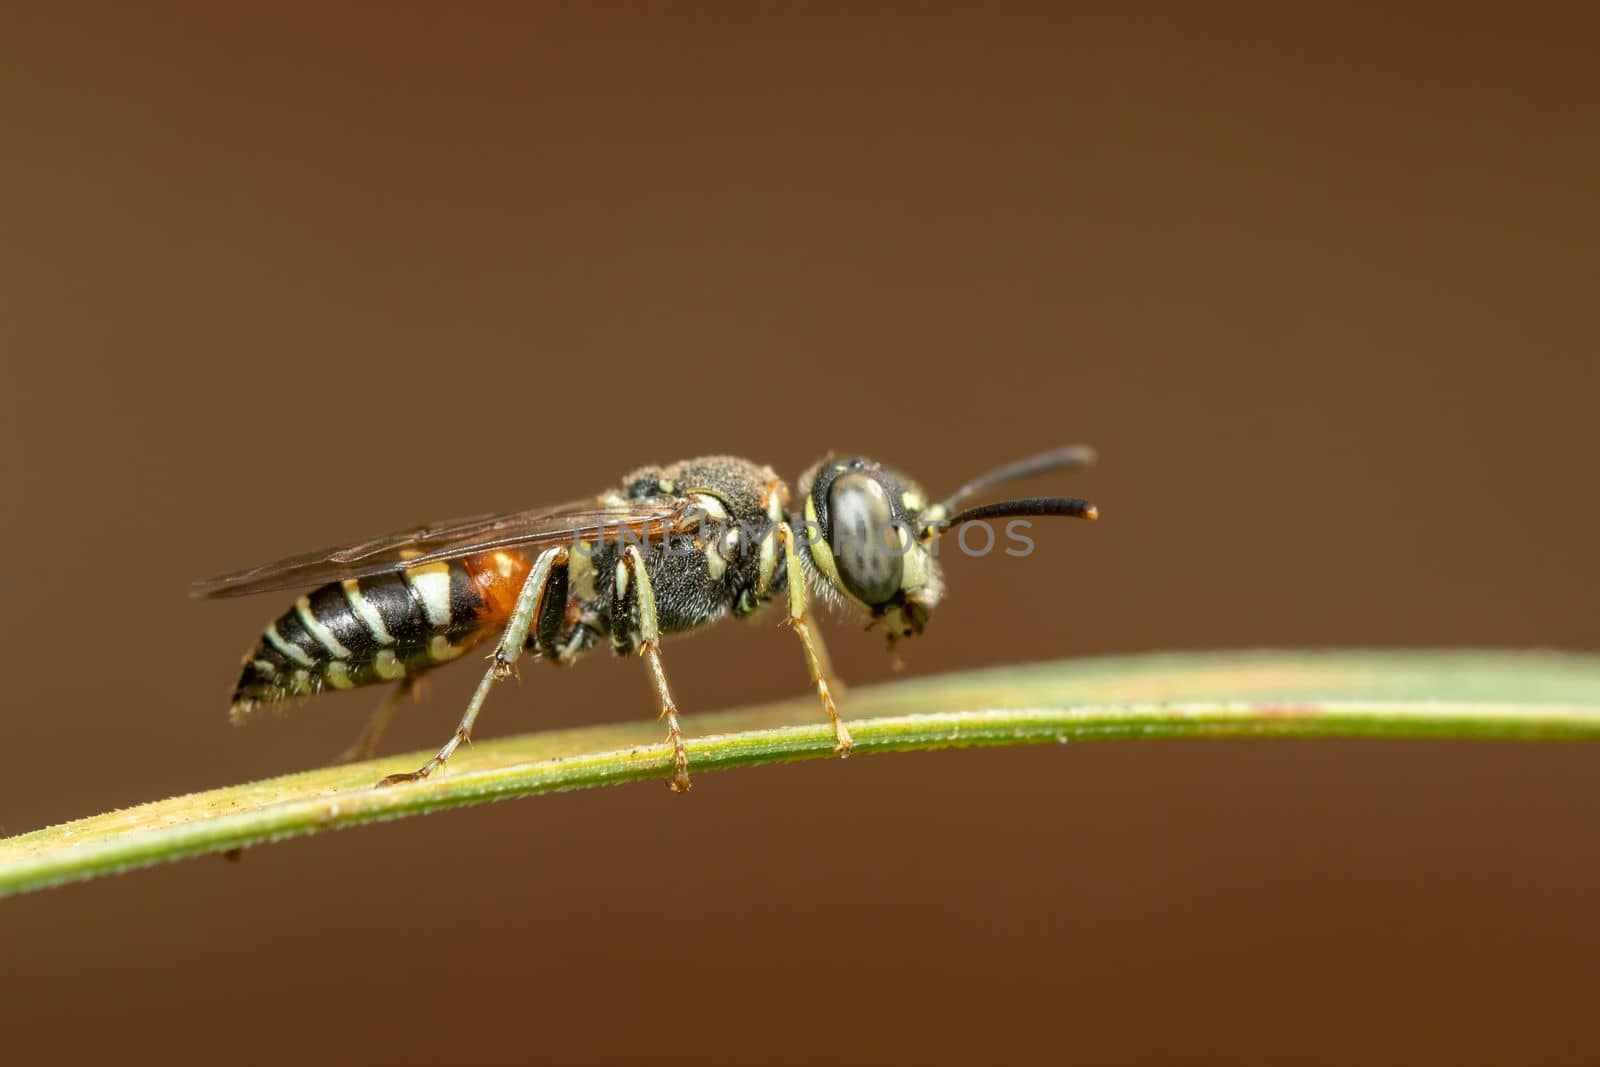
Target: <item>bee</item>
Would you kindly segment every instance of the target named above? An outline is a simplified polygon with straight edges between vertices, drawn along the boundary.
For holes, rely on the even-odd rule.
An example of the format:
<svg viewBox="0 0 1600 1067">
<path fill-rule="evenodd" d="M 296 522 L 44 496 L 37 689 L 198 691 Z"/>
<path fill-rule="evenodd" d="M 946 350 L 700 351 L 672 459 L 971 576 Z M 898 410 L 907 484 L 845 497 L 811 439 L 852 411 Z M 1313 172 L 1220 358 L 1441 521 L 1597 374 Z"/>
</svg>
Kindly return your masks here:
<svg viewBox="0 0 1600 1067">
<path fill-rule="evenodd" d="M 637 469 L 597 497 L 565 505 L 455 520 L 290 558 L 195 583 L 196 597 L 234 597 L 270 591 L 313 588 L 270 624 L 245 659 L 229 712 L 236 723 L 324 691 L 390 683 L 394 686 L 345 757 L 368 758 L 396 708 L 426 675 L 496 637 L 490 662 L 451 738 L 416 771 L 387 776 L 379 787 L 424 779 L 443 766 L 470 736 L 490 690 L 515 672 L 521 654 L 564 667 L 604 640 L 616 654 L 644 658 L 674 754 L 673 791 L 687 791 L 692 784 L 678 714 L 661 662 L 662 638 L 695 631 L 726 616 L 749 618 L 780 597 L 787 601 L 782 621 L 799 638 L 811 683 L 836 734 L 836 752 L 847 757 L 853 742 L 832 693 L 838 685 L 808 604 L 812 593 L 886 631 L 889 643 L 921 633 L 945 592 L 936 541 L 947 529 L 978 520 L 1031 516 L 1098 517 L 1094 505 L 1077 498 L 1033 498 L 958 510 L 970 497 L 1004 481 L 1091 464 L 1095 454 L 1087 446 L 1069 446 L 1024 459 L 984 474 L 935 503 L 906 475 L 864 456 L 829 456 L 808 469 L 797 482 L 799 509 L 791 511 L 791 490 L 769 467 L 731 456 L 711 456 Z"/>
</svg>

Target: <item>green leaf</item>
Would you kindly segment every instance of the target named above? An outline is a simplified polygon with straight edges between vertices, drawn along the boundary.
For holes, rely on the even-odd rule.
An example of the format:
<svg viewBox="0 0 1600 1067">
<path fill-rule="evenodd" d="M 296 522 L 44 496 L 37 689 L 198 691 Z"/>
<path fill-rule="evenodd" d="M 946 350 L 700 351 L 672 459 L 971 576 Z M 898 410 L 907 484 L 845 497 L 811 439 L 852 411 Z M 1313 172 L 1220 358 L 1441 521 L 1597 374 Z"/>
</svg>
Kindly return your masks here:
<svg viewBox="0 0 1600 1067">
<path fill-rule="evenodd" d="M 1517 740 L 1600 739 L 1600 656 L 1514 652 L 1385 653 L 1381 652 L 1304 653 L 1258 652 L 1185 654 L 1051 662 L 932 677 L 848 690 L 841 702 L 859 757 L 897 751 L 1105 739 L 1225 737 L 1361 737 Z M 670 777 L 671 755 L 659 724 L 645 716 L 625 724 L 527 735 L 466 746 L 442 773 L 420 783 L 374 790 L 380 776 L 417 767 L 430 753 L 411 753 L 158 801 L 0 840 L 0 895 L 306 834 L 516 797 Z M 810 696 L 772 705 L 685 718 L 691 768 L 703 789 L 708 771 L 833 756 L 833 733 Z"/>
</svg>

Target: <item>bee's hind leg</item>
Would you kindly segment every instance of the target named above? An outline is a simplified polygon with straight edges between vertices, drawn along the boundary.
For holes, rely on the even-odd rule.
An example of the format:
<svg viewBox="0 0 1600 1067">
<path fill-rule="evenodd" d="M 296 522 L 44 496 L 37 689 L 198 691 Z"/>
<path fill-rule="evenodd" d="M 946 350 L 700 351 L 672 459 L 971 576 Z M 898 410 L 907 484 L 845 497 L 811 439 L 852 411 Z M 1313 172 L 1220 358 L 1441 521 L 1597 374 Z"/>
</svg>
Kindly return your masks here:
<svg viewBox="0 0 1600 1067">
<path fill-rule="evenodd" d="M 416 771 L 389 775 L 376 784 L 380 787 L 421 780 L 445 764 L 461 744 L 470 740 L 472 728 L 490 689 L 499 681 L 511 675 L 518 656 L 522 653 L 531 627 L 540 614 L 549 588 L 552 574 L 558 570 L 564 572 L 567 565 L 569 548 L 562 546 L 547 550 L 538 557 L 521 587 L 514 608 L 491 658 L 492 662 L 474 693 L 453 735 L 434 757 Z"/>
<path fill-rule="evenodd" d="M 334 764 L 342 764 L 367 760 L 375 754 L 378 744 L 398 707 L 408 699 L 420 699 L 424 686 L 421 677 L 413 676 L 405 679 L 393 688 L 371 715 L 358 737 L 335 758 Z"/>
</svg>

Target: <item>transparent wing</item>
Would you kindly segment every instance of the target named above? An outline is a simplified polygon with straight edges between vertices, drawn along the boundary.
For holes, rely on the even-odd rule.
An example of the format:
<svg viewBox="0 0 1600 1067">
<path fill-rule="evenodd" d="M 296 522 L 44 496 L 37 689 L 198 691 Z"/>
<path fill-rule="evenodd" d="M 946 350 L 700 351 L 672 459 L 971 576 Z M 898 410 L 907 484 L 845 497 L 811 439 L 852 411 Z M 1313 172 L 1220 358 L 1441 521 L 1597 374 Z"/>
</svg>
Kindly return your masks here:
<svg viewBox="0 0 1600 1067">
<path fill-rule="evenodd" d="M 601 538 L 615 539 L 624 535 L 658 540 L 666 534 L 688 531 L 698 524 L 698 512 L 680 500 L 657 498 L 609 503 L 590 500 L 549 508 L 444 521 L 351 544 L 294 556 L 194 583 L 190 595 L 198 598 L 233 597 L 277 590 L 308 589 L 333 581 L 371 576 L 503 548 L 532 549 Z"/>
</svg>

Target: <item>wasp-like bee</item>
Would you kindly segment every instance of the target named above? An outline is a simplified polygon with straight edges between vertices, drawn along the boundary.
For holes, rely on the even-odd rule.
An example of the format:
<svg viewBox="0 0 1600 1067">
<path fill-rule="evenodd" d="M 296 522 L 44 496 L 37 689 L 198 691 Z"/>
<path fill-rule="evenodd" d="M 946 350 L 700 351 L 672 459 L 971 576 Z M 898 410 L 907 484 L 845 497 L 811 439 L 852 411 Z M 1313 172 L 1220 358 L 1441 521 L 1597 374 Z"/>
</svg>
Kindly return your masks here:
<svg viewBox="0 0 1600 1067">
<path fill-rule="evenodd" d="M 980 476 L 940 502 L 931 502 L 916 483 L 873 459 L 829 456 L 801 475 L 799 511 L 792 511 L 789 487 L 769 468 L 726 455 L 641 468 L 595 499 L 552 508 L 443 522 L 349 546 L 302 555 L 196 584 L 196 597 L 231 597 L 273 590 L 317 587 L 269 626 L 243 666 L 230 709 L 233 720 L 329 689 L 397 683 L 346 756 L 370 756 L 393 711 L 423 675 L 499 634 L 488 668 L 450 740 L 418 771 L 388 776 L 379 785 L 421 780 L 442 766 L 469 736 L 490 688 L 509 675 L 522 652 L 565 666 L 604 639 L 619 653 L 645 657 L 675 756 L 674 791 L 688 790 L 690 781 L 679 721 L 661 663 L 661 637 L 695 630 L 729 614 L 746 618 L 779 596 L 788 599 L 784 622 L 798 635 L 815 690 L 836 732 L 838 753 L 849 755 L 852 739 L 833 701 L 827 652 L 808 615 L 808 589 L 886 629 L 890 642 L 920 633 L 945 591 L 934 543 L 944 530 L 972 520 L 1043 515 L 1096 518 L 1094 505 L 1074 498 L 1027 499 L 957 510 L 967 498 L 1002 481 L 1092 463 L 1092 450 L 1078 445 L 1037 455 Z"/>
</svg>

